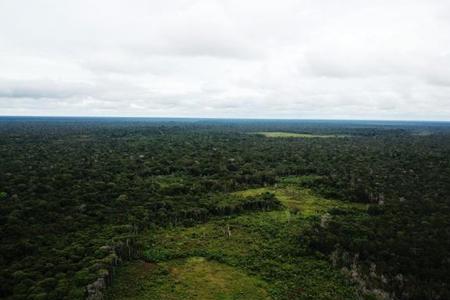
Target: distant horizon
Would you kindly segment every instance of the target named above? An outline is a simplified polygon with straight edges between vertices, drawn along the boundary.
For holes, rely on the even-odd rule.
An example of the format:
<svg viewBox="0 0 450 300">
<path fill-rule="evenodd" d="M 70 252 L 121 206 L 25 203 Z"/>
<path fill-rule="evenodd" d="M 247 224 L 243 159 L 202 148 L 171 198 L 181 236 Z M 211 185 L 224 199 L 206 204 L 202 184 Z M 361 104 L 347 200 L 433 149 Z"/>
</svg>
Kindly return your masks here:
<svg viewBox="0 0 450 300">
<path fill-rule="evenodd" d="M 99 116 L 89 115 L 0 115 L 0 118 L 68 118 L 105 119 L 110 119 L 114 118 L 119 119 L 157 119 L 198 120 L 235 120 L 276 121 L 333 121 L 340 122 L 344 121 L 357 122 L 390 122 L 394 123 L 399 122 L 412 122 L 435 123 L 450 123 L 450 120 L 435 120 L 413 119 L 358 119 L 322 118 L 285 118 L 253 117 L 212 117 L 180 116 L 121 116 L 117 115 L 105 116 L 97 115 Z"/>
</svg>

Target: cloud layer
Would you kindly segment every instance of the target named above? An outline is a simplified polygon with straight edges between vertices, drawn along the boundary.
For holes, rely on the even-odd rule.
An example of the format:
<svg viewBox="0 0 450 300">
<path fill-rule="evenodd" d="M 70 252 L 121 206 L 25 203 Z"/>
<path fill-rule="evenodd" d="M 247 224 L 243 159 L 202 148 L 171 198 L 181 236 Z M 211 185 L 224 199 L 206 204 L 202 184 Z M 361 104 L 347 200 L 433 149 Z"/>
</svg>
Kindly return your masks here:
<svg viewBox="0 0 450 300">
<path fill-rule="evenodd" d="M 300 118 L 399 119 L 450 120 L 450 2 L 445 0 L 377 0 L 371 1 L 349 0 L 342 1 L 324 0 L 239 1 L 189 0 L 158 1 L 130 0 L 66 0 L 2 0 L 0 4 L 0 115 L 85 115 L 108 116 L 158 116 Z"/>
</svg>

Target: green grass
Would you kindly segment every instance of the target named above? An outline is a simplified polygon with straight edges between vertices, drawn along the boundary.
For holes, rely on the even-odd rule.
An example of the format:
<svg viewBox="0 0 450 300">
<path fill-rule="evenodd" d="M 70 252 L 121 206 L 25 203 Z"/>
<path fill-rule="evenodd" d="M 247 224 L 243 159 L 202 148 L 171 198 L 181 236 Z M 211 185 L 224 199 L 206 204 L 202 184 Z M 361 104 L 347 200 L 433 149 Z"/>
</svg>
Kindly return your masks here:
<svg viewBox="0 0 450 300">
<path fill-rule="evenodd" d="M 114 290 L 109 291 L 109 294 L 115 293 L 114 295 L 115 299 L 131 300 L 158 299 L 196 299 L 200 300 L 229 299 L 243 299 L 256 300 L 270 299 L 266 289 L 267 283 L 256 277 L 248 275 L 236 268 L 200 257 L 189 257 L 191 258 L 174 260 L 157 264 L 146 263 L 141 261 L 128 264 L 119 274 L 117 279 L 118 283 Z"/>
<path fill-rule="evenodd" d="M 312 219 L 324 213 L 331 208 L 339 208 L 349 210 L 363 210 L 366 206 L 321 198 L 307 189 L 299 188 L 298 182 L 304 180 L 313 180 L 314 178 L 289 177 L 276 186 L 241 191 L 233 194 L 240 197 L 253 196 L 268 192 L 274 193 L 287 208 L 283 210 L 256 213 L 214 219 L 207 223 L 189 227 L 158 228 L 144 233 L 143 242 L 146 249 L 144 257 L 148 263 L 136 263 L 120 268 L 115 283 L 109 291 L 109 299 L 131 299 L 135 300 L 156 299 L 347 299 L 356 299 L 355 289 L 342 274 L 331 266 L 327 259 L 319 254 L 312 254 L 306 246 L 299 243 L 302 233 L 309 225 Z M 145 271 L 146 264 L 152 266 L 150 271 Z"/>
<path fill-rule="evenodd" d="M 366 205 L 358 203 L 341 201 L 339 200 L 327 199 L 314 194 L 310 189 L 304 188 L 299 188 L 297 184 L 303 181 L 311 180 L 318 177 L 304 176 L 306 177 L 288 177 L 276 186 L 250 189 L 233 193 L 236 195 L 245 197 L 250 196 L 256 196 L 268 192 L 274 193 L 278 199 L 282 202 L 282 204 L 288 208 L 297 209 L 303 214 L 307 216 L 325 214 L 330 208 L 335 208 L 357 210 L 366 210 Z"/>
<path fill-rule="evenodd" d="M 331 135 L 329 134 L 316 134 L 302 133 L 282 132 L 256 132 L 255 134 L 263 135 L 264 136 L 270 138 L 333 138 L 344 137 L 348 137 L 348 135 L 336 134 Z"/>
<path fill-rule="evenodd" d="M 162 187 L 168 187 L 173 184 L 184 184 L 186 180 L 186 178 L 179 176 L 169 175 L 166 175 L 162 176 L 156 176 L 152 179 L 154 180 Z"/>
</svg>

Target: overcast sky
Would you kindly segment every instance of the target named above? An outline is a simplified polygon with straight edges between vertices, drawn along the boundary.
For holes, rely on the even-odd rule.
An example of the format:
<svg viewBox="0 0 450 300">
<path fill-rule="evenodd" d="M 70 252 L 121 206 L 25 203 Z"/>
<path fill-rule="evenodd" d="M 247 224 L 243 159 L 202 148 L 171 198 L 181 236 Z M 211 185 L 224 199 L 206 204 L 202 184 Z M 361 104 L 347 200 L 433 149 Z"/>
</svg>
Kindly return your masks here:
<svg viewBox="0 0 450 300">
<path fill-rule="evenodd" d="M 0 115 L 139 116 L 154 116 L 352 119 L 399 119 L 450 120 L 450 0 L 418 0 L 292 0 L 222 0 L 164 0 L 157 1 L 141 0 L 0 0 Z"/>
</svg>

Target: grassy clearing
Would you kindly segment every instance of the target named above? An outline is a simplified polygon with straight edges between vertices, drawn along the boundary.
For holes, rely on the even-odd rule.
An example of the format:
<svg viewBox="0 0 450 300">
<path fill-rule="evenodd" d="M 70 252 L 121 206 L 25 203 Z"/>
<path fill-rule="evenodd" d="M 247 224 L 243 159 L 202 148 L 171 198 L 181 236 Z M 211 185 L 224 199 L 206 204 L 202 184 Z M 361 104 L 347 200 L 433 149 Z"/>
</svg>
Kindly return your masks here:
<svg viewBox="0 0 450 300">
<path fill-rule="evenodd" d="M 133 300 L 168 299 L 196 299 L 200 300 L 229 299 L 242 299 L 257 300 L 270 299 L 266 289 L 267 284 L 257 277 L 248 275 L 236 268 L 200 257 L 189 257 L 191 258 L 174 260 L 157 264 L 153 264 L 142 262 L 136 262 L 128 264 L 119 274 L 117 279 L 118 283 L 114 290 L 109 291 L 110 293 L 114 292 L 115 299 Z"/>
<path fill-rule="evenodd" d="M 348 135 L 342 135 L 336 134 L 332 135 L 318 134 L 300 133 L 284 132 L 256 132 L 255 134 L 263 135 L 264 136 L 270 138 L 331 138 L 348 137 Z"/>
<path fill-rule="evenodd" d="M 321 198 L 309 191 L 298 187 L 299 181 L 315 179 L 291 177 L 275 186 L 241 191 L 234 194 L 241 197 L 254 196 L 267 192 L 273 192 L 288 209 L 276 211 L 262 212 L 215 219 L 207 223 L 189 227 L 177 227 L 153 230 L 146 233 L 143 241 L 146 246 L 145 257 L 154 267 L 151 272 L 143 272 L 143 263 L 130 265 L 120 269 L 116 282 L 110 290 L 108 299 L 131 299 L 135 300 L 156 299 L 344 299 L 356 299 L 355 289 L 340 272 L 332 267 L 326 258 L 311 254 L 305 245 L 298 243 L 303 231 L 309 226 L 311 219 L 319 216 L 331 208 L 363 210 L 365 206 Z"/>
<path fill-rule="evenodd" d="M 183 177 L 179 176 L 169 175 L 165 175 L 163 176 L 155 176 L 154 179 L 161 187 L 168 187 L 174 184 L 184 184 L 186 180 Z"/>
<path fill-rule="evenodd" d="M 233 193 L 236 195 L 245 197 L 250 196 L 256 196 L 268 192 L 274 193 L 279 200 L 288 208 L 297 209 L 305 216 L 318 215 L 325 213 L 330 209 L 335 208 L 355 210 L 366 210 L 366 205 L 358 203 L 339 201 L 340 200 L 327 199 L 314 194 L 310 189 L 304 188 L 299 188 L 297 185 L 303 181 L 312 180 L 318 177 L 305 176 L 303 177 L 290 177 L 286 178 L 276 186 L 250 189 Z"/>
</svg>

